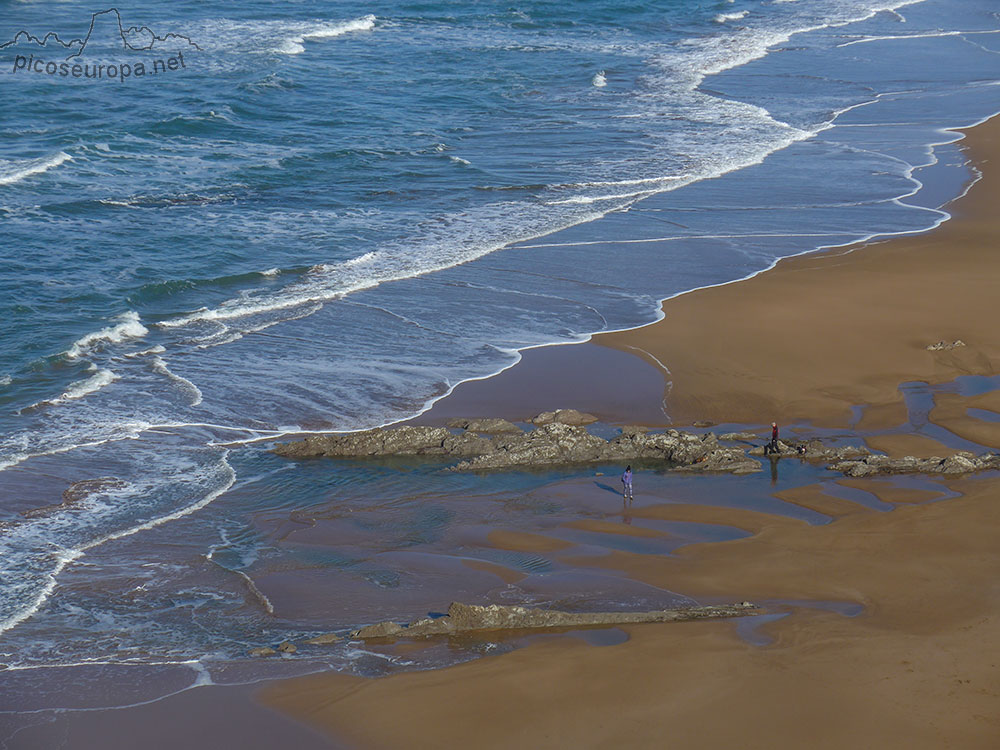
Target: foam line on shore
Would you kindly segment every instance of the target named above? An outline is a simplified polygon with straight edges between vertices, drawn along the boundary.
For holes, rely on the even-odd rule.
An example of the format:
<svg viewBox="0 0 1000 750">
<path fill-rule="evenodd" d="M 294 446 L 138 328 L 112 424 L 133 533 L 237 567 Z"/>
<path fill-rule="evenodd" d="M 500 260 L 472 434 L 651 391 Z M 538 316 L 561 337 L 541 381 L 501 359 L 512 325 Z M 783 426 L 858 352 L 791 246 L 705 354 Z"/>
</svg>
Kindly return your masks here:
<svg viewBox="0 0 1000 750">
<path fill-rule="evenodd" d="M 1000 114 L 996 112 L 967 125 L 959 125 L 941 128 L 937 132 L 954 136 L 930 144 L 926 147 L 933 158 L 928 164 L 916 166 L 911 165 L 906 177 L 915 183 L 914 189 L 893 199 L 903 205 L 933 213 L 937 216 L 931 226 L 922 228 L 897 232 L 876 232 L 849 240 L 843 243 L 817 246 L 793 255 L 777 258 L 767 266 L 739 278 L 686 290 L 661 298 L 656 309 L 654 320 L 639 325 L 582 334 L 563 341 L 556 341 L 515 348 L 496 347 L 500 352 L 512 355 L 512 362 L 491 373 L 461 380 L 455 383 L 447 383 L 447 388 L 443 393 L 426 401 L 417 412 L 377 425 L 378 428 L 390 427 L 416 418 L 429 411 L 439 401 L 448 397 L 461 384 L 486 380 L 499 376 L 519 363 L 523 357 L 523 352 L 538 348 L 579 344 L 591 341 L 596 334 L 617 333 L 646 327 L 664 319 L 663 304 L 670 300 L 706 289 L 726 286 L 739 283 L 755 277 L 772 269 L 783 259 L 847 248 L 848 253 L 865 246 L 875 240 L 917 235 L 932 231 L 951 218 L 951 214 L 942 209 L 932 209 L 903 203 L 903 198 L 914 196 L 924 185 L 912 175 L 913 170 L 937 163 L 933 151 L 939 146 L 953 144 L 966 138 L 962 131 L 981 125 Z M 261 435 L 248 440 L 240 440 L 215 444 L 221 446 L 243 445 L 309 434 L 342 434 L 360 431 L 355 429 L 321 430 L 310 430 L 290 428 L 267 436 Z M 953 201 L 965 195 L 980 178 L 978 171 L 974 169 L 974 175 L 960 195 L 955 197 Z M 864 104 L 846 108 L 845 112 Z M 828 127 L 836 127 L 834 121 Z"/>
</svg>

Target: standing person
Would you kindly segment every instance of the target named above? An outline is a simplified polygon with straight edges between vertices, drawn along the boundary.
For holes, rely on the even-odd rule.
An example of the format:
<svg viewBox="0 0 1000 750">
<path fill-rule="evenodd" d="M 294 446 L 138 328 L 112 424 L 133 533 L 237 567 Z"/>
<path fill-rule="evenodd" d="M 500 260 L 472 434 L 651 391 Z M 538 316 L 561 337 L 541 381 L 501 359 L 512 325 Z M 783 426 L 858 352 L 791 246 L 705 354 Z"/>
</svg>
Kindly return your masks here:
<svg viewBox="0 0 1000 750">
<path fill-rule="evenodd" d="M 632 473 L 631 466 L 628 465 L 622 475 L 621 480 L 623 484 L 623 497 L 631 500 L 633 496 L 632 479 Z"/>
<path fill-rule="evenodd" d="M 778 448 L 779 429 L 775 422 L 772 422 L 771 428 L 772 427 L 770 448 L 770 452 L 774 453 L 777 452 Z"/>
</svg>

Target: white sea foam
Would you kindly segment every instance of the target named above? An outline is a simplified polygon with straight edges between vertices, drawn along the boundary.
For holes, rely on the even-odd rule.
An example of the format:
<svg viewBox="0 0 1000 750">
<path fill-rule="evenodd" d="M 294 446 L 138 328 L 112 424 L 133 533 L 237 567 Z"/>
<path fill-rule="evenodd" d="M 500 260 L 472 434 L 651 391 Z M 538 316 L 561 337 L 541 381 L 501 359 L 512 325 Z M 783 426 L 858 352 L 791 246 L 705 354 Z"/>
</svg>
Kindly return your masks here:
<svg viewBox="0 0 1000 750">
<path fill-rule="evenodd" d="M 266 276 L 275 276 L 279 275 L 282 271 L 276 267 L 275 268 L 271 268 L 260 272 L 261 275 Z"/>
<path fill-rule="evenodd" d="M 0 439 L 0 472 L 34 458 L 68 453 L 81 448 L 95 447 L 111 442 L 135 438 L 151 426 L 146 422 L 114 422 L 103 426 L 98 430 L 101 434 L 93 439 L 86 440 L 70 434 L 61 440 L 61 444 L 53 445 L 50 436 L 34 432 L 24 432 Z"/>
<path fill-rule="evenodd" d="M 61 403 L 82 398 L 103 388 L 118 379 L 120 377 L 109 369 L 99 369 L 90 377 L 85 380 L 72 383 L 62 395 L 47 403 L 56 404 Z"/>
<path fill-rule="evenodd" d="M 79 358 L 96 347 L 104 343 L 119 343 L 128 339 L 143 337 L 149 333 L 148 329 L 141 324 L 138 313 L 134 311 L 129 311 L 112 319 L 118 322 L 114 325 L 86 335 L 77 340 L 65 354 L 71 358 Z"/>
<path fill-rule="evenodd" d="M 593 76 L 592 81 L 592 85 L 596 87 L 605 87 L 607 84 L 607 80 L 605 71 L 601 70 Z"/>
<path fill-rule="evenodd" d="M 950 31 L 940 31 L 910 34 L 871 36 L 861 38 L 837 45 L 839 47 L 846 47 L 859 44 L 886 41 L 919 39 L 953 37 L 963 37 L 967 35 L 991 35 L 1000 34 L 1000 30 L 978 30 L 968 31 L 952 30 Z"/>
<path fill-rule="evenodd" d="M 152 354 L 159 354 L 164 352 L 167 350 L 161 345 L 157 345 L 146 349 L 121 355 L 126 358 L 135 358 Z"/>
<path fill-rule="evenodd" d="M 739 20 L 747 16 L 749 12 L 747 9 L 729 13 L 721 13 L 716 15 L 713 20 L 717 23 L 723 24 L 729 21 L 735 20 Z"/>
<path fill-rule="evenodd" d="M 56 154 L 48 157 L 18 161 L 10 161 L 0 160 L 0 185 L 14 184 L 32 175 L 45 172 L 68 161 L 72 161 L 72 157 L 61 151 Z"/>
<path fill-rule="evenodd" d="M 375 29 L 376 18 L 370 14 L 351 21 L 333 24 L 323 24 L 304 27 L 297 33 L 283 40 L 274 51 L 283 54 L 299 54 L 305 51 L 304 42 L 334 38 L 353 32 L 368 31 Z"/>
<path fill-rule="evenodd" d="M 160 356 L 154 356 L 152 364 L 152 369 L 156 372 L 163 375 L 180 386 L 191 399 L 190 406 L 196 406 L 202 403 L 203 397 L 202 391 L 191 381 L 172 372 L 167 366 L 166 362 Z"/>
</svg>

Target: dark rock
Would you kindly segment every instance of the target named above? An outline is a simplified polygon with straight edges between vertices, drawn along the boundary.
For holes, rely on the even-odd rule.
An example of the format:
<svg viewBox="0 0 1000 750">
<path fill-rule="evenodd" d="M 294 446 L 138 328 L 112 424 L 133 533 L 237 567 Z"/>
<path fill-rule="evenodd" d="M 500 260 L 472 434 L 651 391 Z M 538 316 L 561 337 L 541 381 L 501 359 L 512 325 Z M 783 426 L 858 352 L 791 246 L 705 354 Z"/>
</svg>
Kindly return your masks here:
<svg viewBox="0 0 1000 750">
<path fill-rule="evenodd" d="M 758 608 L 749 602 L 722 606 L 694 607 L 642 612 L 613 612 L 579 613 L 500 605 L 478 606 L 454 602 L 449 607 L 447 617 L 417 620 L 404 628 L 391 621 L 368 626 L 351 633 L 352 637 L 367 639 L 394 637 L 420 637 L 478 631 L 497 630 L 580 627 L 659 622 L 666 622 L 710 618 L 738 617 L 759 613 Z"/>
<path fill-rule="evenodd" d="M 26 518 L 31 519 L 45 516 L 64 509 L 73 504 L 81 501 L 93 494 L 106 491 L 125 487 L 127 483 L 116 477 L 102 477 L 91 479 L 82 480 L 72 483 L 62 494 L 62 502 L 24 511 L 20 514 Z"/>
</svg>

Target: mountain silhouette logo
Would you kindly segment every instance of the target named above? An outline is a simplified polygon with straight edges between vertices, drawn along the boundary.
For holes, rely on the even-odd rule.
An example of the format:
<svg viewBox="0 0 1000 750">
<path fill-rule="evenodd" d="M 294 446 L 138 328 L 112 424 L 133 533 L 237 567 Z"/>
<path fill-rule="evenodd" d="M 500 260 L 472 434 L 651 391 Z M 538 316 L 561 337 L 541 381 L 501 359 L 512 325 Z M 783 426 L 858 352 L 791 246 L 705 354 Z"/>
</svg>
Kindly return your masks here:
<svg viewBox="0 0 1000 750">
<path fill-rule="evenodd" d="M 121 49 L 127 51 L 150 51 L 156 43 L 181 42 L 197 50 L 202 49 L 187 36 L 171 33 L 161 36 L 157 35 L 147 25 L 125 27 L 117 7 L 92 13 L 90 24 L 85 38 L 64 41 L 54 32 L 49 32 L 40 38 L 31 34 L 25 30 L 18 31 L 11 40 L 0 44 L 0 50 L 25 42 L 31 43 L 46 49 L 50 39 L 71 52 L 64 58 L 68 60 L 82 55 L 95 36 L 95 32 L 104 32 L 103 36 L 114 44 L 120 43 Z"/>
</svg>

